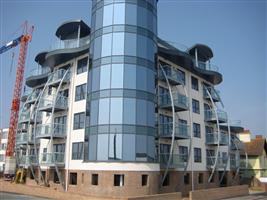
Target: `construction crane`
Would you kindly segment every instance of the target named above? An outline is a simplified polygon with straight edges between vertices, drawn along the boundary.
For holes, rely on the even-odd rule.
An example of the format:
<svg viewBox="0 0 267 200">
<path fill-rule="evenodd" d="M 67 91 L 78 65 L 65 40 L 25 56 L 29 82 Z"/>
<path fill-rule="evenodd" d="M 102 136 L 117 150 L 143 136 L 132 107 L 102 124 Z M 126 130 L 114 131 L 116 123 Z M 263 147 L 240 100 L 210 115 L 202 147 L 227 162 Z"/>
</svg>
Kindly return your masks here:
<svg viewBox="0 0 267 200">
<path fill-rule="evenodd" d="M 18 121 L 20 104 L 21 92 L 23 83 L 25 64 L 28 44 L 31 40 L 34 27 L 33 26 L 29 27 L 27 21 L 25 21 L 22 26 L 23 27 L 23 31 L 22 35 L 8 43 L 0 48 L 0 54 L 4 53 L 10 49 L 15 47 L 20 44 L 19 54 L 16 71 L 16 77 L 11 106 L 11 111 L 9 125 L 8 141 L 7 145 L 5 165 L 4 175 L 6 180 L 10 180 L 14 177 L 16 168 L 16 162 L 14 154 L 15 148 L 15 143 L 16 133 Z"/>
</svg>

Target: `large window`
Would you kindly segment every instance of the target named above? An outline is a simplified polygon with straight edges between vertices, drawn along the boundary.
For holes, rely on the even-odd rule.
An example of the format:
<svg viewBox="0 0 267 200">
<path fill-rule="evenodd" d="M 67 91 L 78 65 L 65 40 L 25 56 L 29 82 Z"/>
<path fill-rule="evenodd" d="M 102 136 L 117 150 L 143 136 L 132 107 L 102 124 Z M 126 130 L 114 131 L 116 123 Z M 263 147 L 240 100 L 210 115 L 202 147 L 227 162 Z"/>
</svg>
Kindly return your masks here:
<svg viewBox="0 0 267 200">
<path fill-rule="evenodd" d="M 193 123 L 193 129 L 194 137 L 196 137 L 201 138 L 201 131 L 200 124 L 196 123 Z"/>
<path fill-rule="evenodd" d="M 115 174 L 114 177 L 114 186 L 124 186 L 124 175 L 122 174 Z"/>
<path fill-rule="evenodd" d="M 200 110 L 199 101 L 194 99 L 192 99 L 192 109 L 194 113 L 196 113 L 200 114 Z"/>
<path fill-rule="evenodd" d="M 186 146 L 179 146 L 179 154 L 181 155 L 183 162 L 187 162 L 188 156 L 188 147 Z"/>
<path fill-rule="evenodd" d="M 72 185 L 77 185 L 77 173 L 70 173 L 69 184 Z"/>
<path fill-rule="evenodd" d="M 86 84 L 84 84 L 76 86 L 75 101 L 77 101 L 85 99 L 86 89 Z"/>
<path fill-rule="evenodd" d="M 79 113 L 74 114 L 74 123 L 73 128 L 74 130 L 79 129 L 85 128 L 84 127 L 85 117 L 85 113 L 83 112 Z"/>
<path fill-rule="evenodd" d="M 84 57 L 86 58 L 83 58 L 79 60 L 78 59 L 77 66 L 77 74 L 79 74 L 87 71 L 88 57 Z"/>
<path fill-rule="evenodd" d="M 197 92 L 199 90 L 198 79 L 192 76 L 191 79 L 191 85 L 192 89 L 196 90 Z"/>
<path fill-rule="evenodd" d="M 184 86 L 186 83 L 185 72 L 181 71 L 182 70 L 177 69 L 178 75 L 178 80 L 179 78 L 182 82 Z"/>
<path fill-rule="evenodd" d="M 194 162 L 196 162 L 200 163 L 202 159 L 201 152 L 201 148 L 194 148 Z"/>
<path fill-rule="evenodd" d="M 83 142 L 74 142 L 76 143 L 72 143 L 72 160 L 82 160 L 83 158 Z"/>
</svg>

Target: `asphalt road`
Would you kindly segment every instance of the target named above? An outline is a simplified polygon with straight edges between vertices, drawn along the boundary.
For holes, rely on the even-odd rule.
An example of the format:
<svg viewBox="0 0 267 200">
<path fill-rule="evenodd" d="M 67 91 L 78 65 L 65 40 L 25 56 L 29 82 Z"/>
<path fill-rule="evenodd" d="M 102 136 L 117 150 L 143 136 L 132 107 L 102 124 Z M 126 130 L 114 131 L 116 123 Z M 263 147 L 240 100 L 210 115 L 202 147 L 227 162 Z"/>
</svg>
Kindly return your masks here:
<svg viewBox="0 0 267 200">
<path fill-rule="evenodd" d="M 0 199 L 3 200 L 51 200 L 49 199 L 43 198 L 31 196 L 17 194 L 11 193 L 0 192 Z"/>
</svg>

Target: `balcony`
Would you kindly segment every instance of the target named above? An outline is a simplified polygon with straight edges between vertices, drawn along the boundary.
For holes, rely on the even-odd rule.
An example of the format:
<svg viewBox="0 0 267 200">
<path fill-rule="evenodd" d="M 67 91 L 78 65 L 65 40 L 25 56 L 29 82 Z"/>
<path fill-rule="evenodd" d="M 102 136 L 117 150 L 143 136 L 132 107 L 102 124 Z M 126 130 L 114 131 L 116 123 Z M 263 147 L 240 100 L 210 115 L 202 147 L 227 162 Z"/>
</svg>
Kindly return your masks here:
<svg viewBox="0 0 267 200">
<path fill-rule="evenodd" d="M 40 164 L 50 166 L 56 166 L 54 165 L 64 166 L 65 162 L 64 164 L 64 153 L 60 152 L 55 152 L 53 153 L 45 153 L 41 154 L 41 160 Z"/>
<path fill-rule="evenodd" d="M 35 122 L 35 118 L 33 114 L 32 116 L 30 110 L 24 110 L 26 111 L 22 111 L 19 115 L 19 121 L 17 122 L 22 123 L 29 123 L 33 124 Z M 36 121 L 37 123 L 41 122 L 42 118 L 42 117 L 41 113 L 38 113 L 37 116 Z"/>
<path fill-rule="evenodd" d="M 234 158 L 230 158 L 230 167 L 231 169 L 235 169 L 239 167 L 239 163 L 238 160 L 237 160 Z"/>
<path fill-rule="evenodd" d="M 59 124 L 56 123 L 52 124 L 40 124 L 36 126 L 36 138 L 42 139 L 40 138 L 46 139 L 50 139 L 51 137 L 61 139 L 66 137 L 66 124 Z"/>
<path fill-rule="evenodd" d="M 171 85 L 183 85 L 184 83 L 184 75 L 179 71 L 174 69 L 170 66 L 163 66 L 163 69 L 166 75 L 168 80 Z M 166 79 L 160 67 L 159 72 L 159 76 L 158 78 L 163 81 L 166 81 Z"/>
<path fill-rule="evenodd" d="M 188 155 L 182 154 L 174 154 L 170 155 L 169 153 L 161 153 L 159 157 L 160 159 L 160 164 L 161 168 L 166 168 L 168 163 L 169 157 L 170 156 L 171 156 L 171 160 L 169 168 L 183 168 L 185 167 L 188 160 Z"/>
<path fill-rule="evenodd" d="M 28 124 L 24 123 L 18 123 L 17 130 L 19 132 L 27 132 L 28 130 Z"/>
<path fill-rule="evenodd" d="M 19 158 L 18 163 L 19 161 L 19 166 L 23 166 L 36 165 L 38 163 L 36 157 L 37 159 L 36 155 L 23 155 Z"/>
<path fill-rule="evenodd" d="M 210 100 L 210 96 L 212 96 L 211 97 L 214 102 L 219 102 L 220 100 L 220 92 L 213 87 L 208 87 L 204 86 L 203 91 L 203 98 L 207 100 Z M 210 95 L 209 97 L 209 93 Z"/>
<path fill-rule="evenodd" d="M 32 70 L 29 75 L 26 79 L 26 85 L 29 87 L 34 87 L 42 85 L 46 83 L 48 75 L 50 72 L 50 68 L 48 67 L 42 67 L 38 66 L 38 67 Z"/>
<path fill-rule="evenodd" d="M 181 94 L 177 92 L 174 92 L 173 94 L 174 108 L 175 112 L 179 112 L 188 110 L 189 108 L 189 102 L 187 97 L 186 96 Z M 160 94 L 159 97 L 159 106 L 161 109 L 165 109 L 171 111 L 172 111 L 172 107 L 171 100 L 169 93 L 164 93 L 166 94 Z"/>
<path fill-rule="evenodd" d="M 216 123 L 217 122 L 216 118 L 216 114 L 217 114 L 219 123 L 226 123 L 227 121 L 227 116 L 226 112 L 220 110 L 214 111 L 216 110 L 205 110 L 205 121 L 208 122 Z"/>
<path fill-rule="evenodd" d="M 218 145 L 218 139 L 219 135 L 218 132 L 213 132 L 215 133 L 206 133 L 206 144 L 209 145 Z M 228 145 L 228 136 L 226 134 L 222 133 L 220 135 L 219 145 Z"/>
<path fill-rule="evenodd" d="M 57 86 L 59 85 L 61 81 L 63 81 L 63 83 L 68 83 L 70 79 L 70 71 L 68 71 L 65 77 L 64 76 L 65 75 L 66 71 L 66 69 L 60 69 L 58 70 L 57 70 L 49 74 L 48 81 L 48 85 Z M 63 79 L 63 76 L 64 78 L 64 80 L 61 79 Z"/>
<path fill-rule="evenodd" d="M 16 137 L 16 143 L 17 145 L 32 144 L 34 143 L 34 140 L 33 135 L 28 134 L 30 133 L 19 133 L 21 134 L 17 134 Z"/>
<path fill-rule="evenodd" d="M 51 96 L 47 96 L 40 99 L 39 108 L 40 111 L 51 112 L 52 112 L 53 109 L 53 107 L 55 112 L 67 110 L 68 108 L 68 98 L 64 96 L 60 95 L 57 96 L 53 95 L 49 95 Z"/>
<path fill-rule="evenodd" d="M 241 120 L 229 120 L 230 131 L 233 133 L 240 133 L 244 131 L 244 129 L 241 124 Z M 224 130 L 228 130 L 228 124 L 226 123 L 224 123 L 219 126 Z"/>
<path fill-rule="evenodd" d="M 245 148 L 245 146 L 243 142 L 236 138 L 232 138 L 231 141 L 231 145 L 230 143 L 231 150 L 240 150 Z"/>
<path fill-rule="evenodd" d="M 32 90 L 28 88 L 29 89 L 25 89 L 27 90 L 23 91 L 22 97 L 21 95 L 21 101 L 24 102 L 25 102 L 29 95 L 31 94 Z"/>
<path fill-rule="evenodd" d="M 194 59 L 194 62 L 196 67 L 201 69 L 204 70 L 208 71 L 219 72 L 219 70 L 218 66 L 215 65 L 208 62 L 204 62 L 200 61 L 196 62 Z"/>
<path fill-rule="evenodd" d="M 223 157 L 218 157 L 217 159 L 216 168 L 225 168 L 227 164 L 227 158 Z M 215 163 L 216 157 L 214 156 L 208 156 L 207 159 L 207 168 L 213 168 Z"/>
<path fill-rule="evenodd" d="M 187 124 L 179 123 L 175 125 L 175 136 L 174 134 L 175 139 L 188 139 L 190 138 L 189 131 L 189 126 Z M 172 139 L 172 123 L 166 123 L 164 124 L 159 124 L 159 137 L 164 138 Z"/>
</svg>

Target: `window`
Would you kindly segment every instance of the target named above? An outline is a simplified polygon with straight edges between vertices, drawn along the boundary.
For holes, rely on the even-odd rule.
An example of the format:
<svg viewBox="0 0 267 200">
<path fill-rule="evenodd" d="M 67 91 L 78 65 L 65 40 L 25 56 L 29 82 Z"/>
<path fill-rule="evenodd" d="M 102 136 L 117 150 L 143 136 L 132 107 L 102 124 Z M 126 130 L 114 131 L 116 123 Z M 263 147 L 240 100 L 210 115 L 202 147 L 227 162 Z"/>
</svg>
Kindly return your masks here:
<svg viewBox="0 0 267 200">
<path fill-rule="evenodd" d="M 201 148 L 194 148 L 194 162 L 201 162 Z"/>
<path fill-rule="evenodd" d="M 179 154 L 181 155 L 183 162 L 187 162 L 188 156 L 188 147 L 184 146 L 179 146 Z"/>
<path fill-rule="evenodd" d="M 87 69 L 88 57 L 84 57 L 86 58 L 83 58 L 79 60 L 78 59 L 77 66 L 77 74 L 79 74 L 87 71 Z"/>
<path fill-rule="evenodd" d="M 192 89 L 196 90 L 197 92 L 199 90 L 198 79 L 194 77 L 191 77 L 191 85 Z"/>
<path fill-rule="evenodd" d="M 84 128 L 85 114 L 83 111 L 82 113 L 78 113 L 74 114 L 74 123 L 73 128 L 74 130 L 79 129 L 80 129 Z"/>
<path fill-rule="evenodd" d="M 188 185 L 189 183 L 190 185 L 190 175 L 191 174 L 188 173 L 184 174 L 184 184 Z"/>
<path fill-rule="evenodd" d="M 119 187 L 124 186 L 124 175 L 122 174 L 115 174 L 114 177 L 114 186 L 121 186 Z"/>
<path fill-rule="evenodd" d="M 169 174 L 167 174 L 163 182 L 162 186 L 169 186 L 170 182 L 170 178 Z"/>
<path fill-rule="evenodd" d="M 147 186 L 148 184 L 148 175 L 147 174 L 143 174 L 142 177 L 142 186 Z"/>
<path fill-rule="evenodd" d="M 77 101 L 85 99 L 86 89 L 86 84 L 84 84 L 76 86 L 75 95 L 75 101 Z"/>
<path fill-rule="evenodd" d="M 185 74 L 186 73 L 182 71 L 178 69 L 177 68 L 178 76 L 179 80 L 181 80 L 184 86 L 186 83 Z"/>
<path fill-rule="evenodd" d="M 70 185 L 77 185 L 77 173 L 70 173 L 70 177 L 69 182 Z"/>
<path fill-rule="evenodd" d="M 83 158 L 83 142 L 75 142 L 77 143 L 72 143 L 72 160 L 82 160 Z"/>
<path fill-rule="evenodd" d="M 92 174 L 91 180 L 91 184 L 94 185 L 98 185 L 98 174 Z"/>
<path fill-rule="evenodd" d="M 194 99 L 192 99 L 192 109 L 194 113 L 196 113 L 200 114 L 200 112 L 199 101 Z"/>
<path fill-rule="evenodd" d="M 193 129 L 194 137 L 201 138 L 201 131 L 200 124 L 196 123 L 193 123 Z"/>
<path fill-rule="evenodd" d="M 4 161 L 5 159 L 5 155 L 4 154 L 0 154 L 0 161 Z"/>
<path fill-rule="evenodd" d="M 203 184 L 204 181 L 203 178 L 204 180 L 203 176 L 204 178 L 203 173 L 199 173 L 198 176 L 198 184 Z"/>
</svg>

